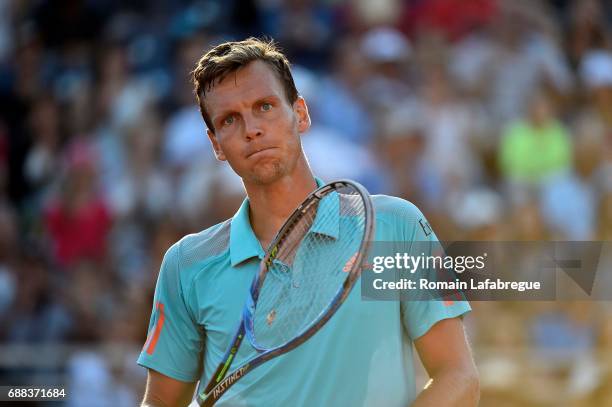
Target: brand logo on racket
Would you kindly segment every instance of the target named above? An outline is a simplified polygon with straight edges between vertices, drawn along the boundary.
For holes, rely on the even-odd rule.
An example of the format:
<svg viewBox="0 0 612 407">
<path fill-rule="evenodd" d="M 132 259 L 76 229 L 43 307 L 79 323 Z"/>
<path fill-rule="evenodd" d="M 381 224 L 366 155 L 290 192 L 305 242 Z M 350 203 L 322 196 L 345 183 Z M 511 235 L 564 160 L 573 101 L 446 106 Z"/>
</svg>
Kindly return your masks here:
<svg viewBox="0 0 612 407">
<path fill-rule="evenodd" d="M 227 379 L 222 382 L 213 390 L 213 394 L 214 398 L 219 397 L 223 393 L 226 388 L 230 386 L 236 381 L 242 377 L 248 370 L 249 364 L 246 364 L 231 374 Z"/>
</svg>

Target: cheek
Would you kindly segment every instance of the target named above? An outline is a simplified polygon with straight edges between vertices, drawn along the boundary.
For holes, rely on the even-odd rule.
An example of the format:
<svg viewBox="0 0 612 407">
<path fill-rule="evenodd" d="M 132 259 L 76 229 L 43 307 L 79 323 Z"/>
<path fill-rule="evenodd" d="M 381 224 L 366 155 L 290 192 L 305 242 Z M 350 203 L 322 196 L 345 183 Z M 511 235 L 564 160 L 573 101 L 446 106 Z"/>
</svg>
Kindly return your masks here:
<svg viewBox="0 0 612 407">
<path fill-rule="evenodd" d="M 217 144 L 220 150 L 220 152 L 224 155 L 227 160 L 231 161 L 240 154 L 239 145 L 235 141 L 234 137 L 230 137 L 226 134 L 217 138 Z"/>
<path fill-rule="evenodd" d="M 299 138 L 299 124 L 298 119 L 294 113 L 291 111 L 284 117 L 282 129 L 284 133 L 290 135 L 290 139 Z"/>
<path fill-rule="evenodd" d="M 228 160 L 234 160 L 238 157 L 240 156 L 241 152 L 239 145 L 231 140 L 227 140 L 222 144 L 221 145 L 221 149 L 224 154 Z"/>
</svg>

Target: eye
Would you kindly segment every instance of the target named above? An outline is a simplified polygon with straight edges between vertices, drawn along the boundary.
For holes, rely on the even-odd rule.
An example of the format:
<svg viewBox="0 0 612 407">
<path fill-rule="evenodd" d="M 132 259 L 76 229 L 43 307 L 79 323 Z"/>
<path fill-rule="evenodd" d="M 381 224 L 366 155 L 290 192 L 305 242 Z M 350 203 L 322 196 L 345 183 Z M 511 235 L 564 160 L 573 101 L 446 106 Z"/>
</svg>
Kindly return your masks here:
<svg viewBox="0 0 612 407">
<path fill-rule="evenodd" d="M 266 102 L 261 105 L 261 110 L 264 111 L 270 111 L 272 109 L 272 105 L 269 103 Z"/>
<path fill-rule="evenodd" d="M 235 120 L 234 116 L 232 115 L 230 115 L 225 118 L 224 118 L 222 122 L 223 126 L 230 126 Z"/>
</svg>

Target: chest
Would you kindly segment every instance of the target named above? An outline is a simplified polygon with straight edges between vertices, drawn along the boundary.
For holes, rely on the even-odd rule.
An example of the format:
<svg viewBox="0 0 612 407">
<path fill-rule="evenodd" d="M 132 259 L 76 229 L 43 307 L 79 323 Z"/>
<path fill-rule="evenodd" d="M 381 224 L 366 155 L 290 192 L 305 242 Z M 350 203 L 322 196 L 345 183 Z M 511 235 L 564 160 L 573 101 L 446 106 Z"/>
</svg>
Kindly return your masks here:
<svg viewBox="0 0 612 407">
<path fill-rule="evenodd" d="M 254 276 L 259 271 L 259 259 L 252 259 L 233 268 L 229 263 L 219 272 L 207 279 L 198 281 L 197 289 L 200 296 L 198 318 L 198 323 L 204 328 L 205 338 L 205 364 L 212 366 L 222 358 L 240 322 L 244 305 Z M 361 282 L 357 281 L 351 293 L 344 303 L 318 336 L 322 340 L 334 331 L 348 337 L 357 337 L 361 336 L 375 328 L 387 331 L 390 326 L 384 326 L 389 320 L 393 320 L 393 326 L 399 321 L 399 314 L 395 315 L 398 303 L 388 302 L 363 301 L 361 297 Z M 246 360 L 255 355 L 248 343 L 243 343 L 237 358 Z M 361 331 L 363 326 L 363 332 L 355 336 L 355 331 Z"/>
</svg>

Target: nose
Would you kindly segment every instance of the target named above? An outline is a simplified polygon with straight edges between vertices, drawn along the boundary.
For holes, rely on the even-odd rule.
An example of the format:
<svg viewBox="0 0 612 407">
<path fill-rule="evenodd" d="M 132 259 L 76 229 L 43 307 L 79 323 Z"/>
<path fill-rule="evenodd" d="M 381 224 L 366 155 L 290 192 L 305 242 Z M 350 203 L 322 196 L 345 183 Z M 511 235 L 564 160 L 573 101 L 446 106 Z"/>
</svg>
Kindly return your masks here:
<svg viewBox="0 0 612 407">
<path fill-rule="evenodd" d="M 244 115 L 244 124 L 245 138 L 249 141 L 254 139 L 263 135 L 263 131 L 260 120 L 252 115 Z"/>
</svg>

